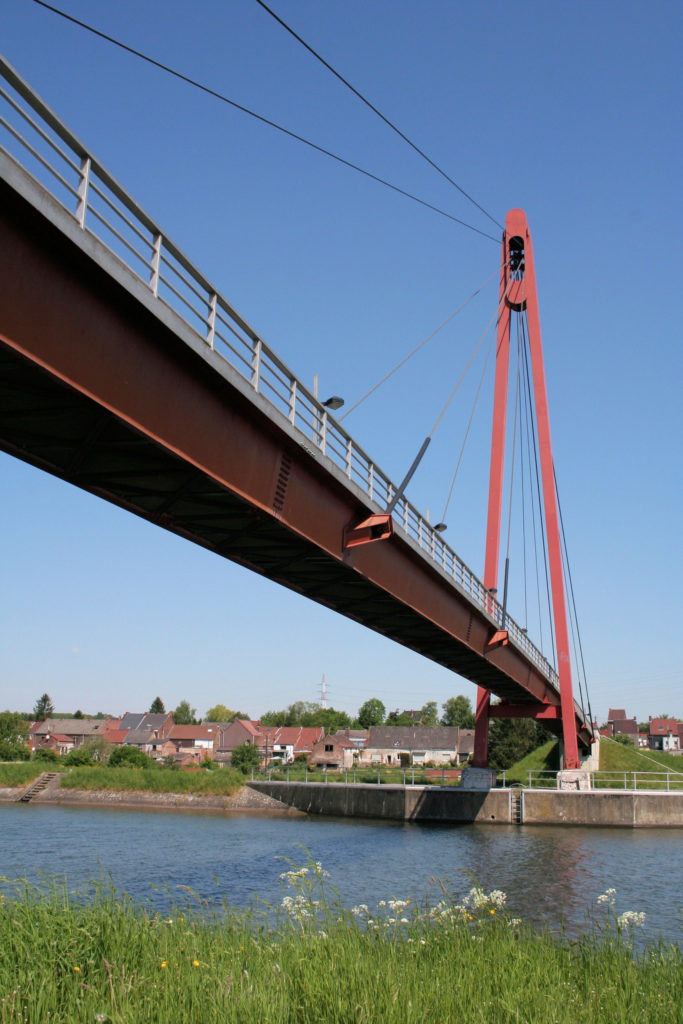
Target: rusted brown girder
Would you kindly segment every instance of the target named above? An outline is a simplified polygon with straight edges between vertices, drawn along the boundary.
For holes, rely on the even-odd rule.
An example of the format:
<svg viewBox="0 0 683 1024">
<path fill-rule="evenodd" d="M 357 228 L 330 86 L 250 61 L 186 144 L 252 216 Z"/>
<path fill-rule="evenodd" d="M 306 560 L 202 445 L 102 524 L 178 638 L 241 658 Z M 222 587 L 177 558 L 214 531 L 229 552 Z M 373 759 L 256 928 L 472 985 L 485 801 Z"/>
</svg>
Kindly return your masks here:
<svg viewBox="0 0 683 1024">
<path fill-rule="evenodd" d="M 144 298 L 144 285 L 124 287 L 84 251 L 21 198 L 0 194 L 0 386 L 3 390 L 0 441 L 5 450 L 302 593 L 390 637 L 517 704 L 559 705 L 559 693 L 513 644 L 489 648 L 495 626 L 397 530 L 388 540 L 344 549 L 344 530 L 373 512 L 289 431 L 232 377 L 217 371 L 223 360 L 200 342 L 191 345 L 180 323 L 163 322 Z"/>
</svg>

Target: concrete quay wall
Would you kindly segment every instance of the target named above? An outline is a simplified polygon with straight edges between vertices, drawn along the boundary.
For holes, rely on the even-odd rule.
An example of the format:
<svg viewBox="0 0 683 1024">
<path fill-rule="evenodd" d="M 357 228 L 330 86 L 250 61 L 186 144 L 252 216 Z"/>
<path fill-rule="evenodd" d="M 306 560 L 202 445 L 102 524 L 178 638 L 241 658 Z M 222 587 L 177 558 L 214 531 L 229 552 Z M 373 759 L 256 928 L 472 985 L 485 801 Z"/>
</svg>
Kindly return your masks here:
<svg viewBox="0 0 683 1024">
<path fill-rule="evenodd" d="M 513 824 L 512 792 L 522 795 L 522 823 L 526 825 L 567 825 L 609 827 L 683 827 L 683 793 L 611 791 L 507 790 L 465 790 L 455 787 L 353 785 L 330 783 L 258 782 L 247 784 L 287 806 L 309 814 L 343 817 L 376 818 L 390 820 L 459 823 Z"/>
</svg>

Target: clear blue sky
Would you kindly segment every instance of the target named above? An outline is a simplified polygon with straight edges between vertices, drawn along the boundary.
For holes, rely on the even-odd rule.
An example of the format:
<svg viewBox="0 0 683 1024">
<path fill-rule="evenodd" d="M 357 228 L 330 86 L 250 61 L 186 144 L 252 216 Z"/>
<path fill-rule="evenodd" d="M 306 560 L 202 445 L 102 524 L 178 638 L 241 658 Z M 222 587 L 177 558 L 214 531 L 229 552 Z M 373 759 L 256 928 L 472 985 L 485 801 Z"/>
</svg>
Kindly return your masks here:
<svg viewBox="0 0 683 1024">
<path fill-rule="evenodd" d="M 681 264 L 680 7 L 672 2 L 483 3 L 371 0 L 272 0 L 277 12 L 501 223 L 509 207 L 525 208 L 534 241 L 554 449 L 594 712 L 602 720 L 612 705 L 640 718 L 667 712 L 683 717 L 680 629 L 681 523 Z M 353 402 L 497 270 L 499 246 L 320 156 L 41 9 L 29 0 L 6 0 L 0 11 L 2 53 L 300 376 Z M 255 715 L 298 699 L 316 700 L 324 671 L 332 704 L 353 712 L 371 695 L 393 709 L 475 692 L 474 686 L 362 627 L 6 456 L 1 456 L 2 616 L 0 624 L 0 707 L 28 709 L 46 689 L 60 710 L 144 710 L 158 693 L 170 708 L 186 697 L 201 713 L 218 701 Z M 66 11 L 498 237 L 499 230 L 406 146 L 253 1 L 63 0 Z M 404 370 L 344 422 L 391 477 L 401 479 L 495 309 L 495 282 Z M 489 373 L 448 516 L 448 541 L 476 573 L 483 571 L 491 396 Z M 480 362 L 445 418 L 408 495 L 440 519 L 481 367 Z M 511 612 L 521 618 L 519 555 L 513 550 Z"/>
</svg>

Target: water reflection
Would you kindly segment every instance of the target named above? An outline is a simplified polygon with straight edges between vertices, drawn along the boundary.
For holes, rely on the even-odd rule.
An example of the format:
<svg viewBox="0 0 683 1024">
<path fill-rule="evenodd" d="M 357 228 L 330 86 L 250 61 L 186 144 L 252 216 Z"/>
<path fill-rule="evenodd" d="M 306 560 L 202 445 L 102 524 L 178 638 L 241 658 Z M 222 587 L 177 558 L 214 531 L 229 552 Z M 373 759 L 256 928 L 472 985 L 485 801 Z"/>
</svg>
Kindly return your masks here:
<svg viewBox="0 0 683 1024">
<path fill-rule="evenodd" d="M 268 902 L 279 902 L 283 894 L 277 879 L 286 866 L 279 857 L 305 858 L 300 843 L 331 873 L 331 879 L 346 905 L 365 902 L 371 905 L 389 896 L 439 899 L 433 879 L 445 880 L 455 896 L 468 890 L 474 877 L 486 888 L 500 888 L 507 892 L 511 911 L 527 920 L 559 927 L 562 921 L 571 933 L 584 927 L 587 912 L 596 910 L 597 895 L 613 885 L 618 891 L 617 910 L 645 910 L 648 914 L 645 936 L 681 942 L 681 931 L 673 880 L 681 878 L 683 866 L 680 833 L 675 830 L 636 830 L 470 825 L 466 826 L 420 825 L 384 822 L 138 810 L 0 805 L 0 875 L 36 879 L 37 872 L 66 877 L 73 888 L 109 873 L 115 885 L 139 901 L 149 899 L 161 910 L 180 886 L 189 886 L 203 898 L 222 898 L 243 907 L 257 895 Z"/>
</svg>

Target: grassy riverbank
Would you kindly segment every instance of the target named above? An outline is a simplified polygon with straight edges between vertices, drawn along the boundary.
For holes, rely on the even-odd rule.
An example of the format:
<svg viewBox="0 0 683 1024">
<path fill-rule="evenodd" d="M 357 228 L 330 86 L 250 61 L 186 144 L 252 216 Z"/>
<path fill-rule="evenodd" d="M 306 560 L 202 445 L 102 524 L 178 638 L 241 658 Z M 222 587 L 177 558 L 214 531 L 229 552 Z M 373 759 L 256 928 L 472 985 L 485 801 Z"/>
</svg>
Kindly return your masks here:
<svg viewBox="0 0 683 1024">
<path fill-rule="evenodd" d="M 26 887 L 0 900 L 0 1020 L 1 1024 L 139 1022 L 266 1024 L 361 1022 L 447 1022 L 465 1020 L 489 1024 L 550 1021 L 571 1024 L 623 1024 L 643 1021 L 676 1022 L 682 978 L 681 952 L 673 947 L 651 947 L 636 957 L 628 941 L 629 918 L 606 917 L 591 937 L 574 943 L 533 931 L 506 916 L 504 894 L 475 889 L 458 905 L 443 896 L 433 907 L 417 906 L 408 898 L 346 911 L 325 899 L 319 869 L 312 865 L 285 873 L 282 906 L 235 912 L 188 896 L 187 904 L 163 915 L 135 908 L 128 899 L 101 892 L 88 901 L 77 901 L 62 888 L 39 893 Z M 611 913 L 609 898 L 598 910 Z"/>
<path fill-rule="evenodd" d="M 196 771 L 188 772 L 165 769 L 108 768 L 104 767 L 75 767 L 60 780 L 60 788 L 93 791 L 172 793 L 228 796 L 234 794 L 244 785 L 245 777 L 241 772 L 227 767 L 216 771 Z"/>
</svg>

